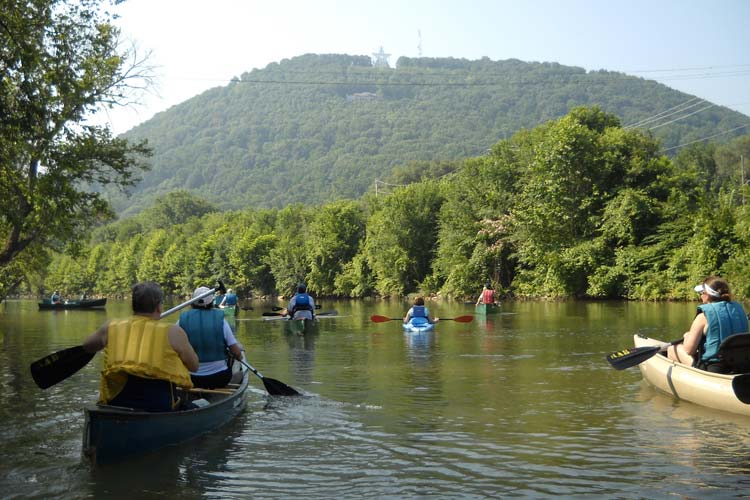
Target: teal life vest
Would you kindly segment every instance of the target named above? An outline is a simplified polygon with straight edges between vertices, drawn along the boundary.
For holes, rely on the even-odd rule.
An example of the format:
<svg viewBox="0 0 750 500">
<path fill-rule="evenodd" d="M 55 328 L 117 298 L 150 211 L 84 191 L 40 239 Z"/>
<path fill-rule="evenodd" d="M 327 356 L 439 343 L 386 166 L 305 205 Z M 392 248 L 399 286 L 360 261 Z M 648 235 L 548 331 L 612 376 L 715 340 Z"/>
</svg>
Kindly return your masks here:
<svg viewBox="0 0 750 500">
<path fill-rule="evenodd" d="M 721 301 L 717 302 L 709 303 L 698 306 L 698 311 L 703 313 L 706 317 L 708 327 L 705 333 L 706 337 L 703 355 L 701 357 L 701 361 L 705 363 L 709 363 L 718 361 L 718 349 L 722 341 L 732 335 L 739 333 L 743 333 L 748 331 L 748 319 L 742 306 L 736 302 L 731 302 Z"/>
<path fill-rule="evenodd" d="M 229 293 L 224 297 L 226 298 L 225 305 L 228 306 L 233 306 L 237 305 L 238 301 L 237 295 L 233 293 Z"/>
<path fill-rule="evenodd" d="M 223 332 L 224 314 L 222 310 L 208 309 L 192 309 L 181 314 L 179 320 L 179 325 L 187 334 L 190 343 L 193 347 L 197 354 L 200 362 L 216 361 L 226 359 L 226 345 Z"/>
</svg>

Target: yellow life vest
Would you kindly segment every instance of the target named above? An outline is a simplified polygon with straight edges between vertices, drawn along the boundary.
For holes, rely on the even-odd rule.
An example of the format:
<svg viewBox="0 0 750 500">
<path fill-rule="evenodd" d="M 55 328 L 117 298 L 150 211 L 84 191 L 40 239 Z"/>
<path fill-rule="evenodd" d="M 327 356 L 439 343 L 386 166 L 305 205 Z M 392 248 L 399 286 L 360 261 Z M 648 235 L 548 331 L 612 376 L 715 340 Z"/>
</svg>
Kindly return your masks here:
<svg viewBox="0 0 750 500">
<path fill-rule="evenodd" d="M 168 331 L 171 325 L 141 316 L 134 316 L 130 318 L 111 321 L 108 326 L 107 344 L 104 350 L 104 363 L 102 372 L 99 403 L 106 404 L 118 395 L 126 385 L 128 373 L 143 378 L 167 380 L 177 385 L 188 389 L 193 387 L 189 372 L 178 355 L 169 342 Z"/>
</svg>

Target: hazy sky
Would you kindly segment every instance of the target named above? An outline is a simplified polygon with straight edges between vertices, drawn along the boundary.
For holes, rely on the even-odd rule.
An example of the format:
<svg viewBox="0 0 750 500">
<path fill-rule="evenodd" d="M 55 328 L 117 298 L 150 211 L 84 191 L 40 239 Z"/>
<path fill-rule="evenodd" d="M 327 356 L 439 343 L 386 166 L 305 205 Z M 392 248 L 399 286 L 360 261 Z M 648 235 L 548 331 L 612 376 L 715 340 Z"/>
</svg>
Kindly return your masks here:
<svg viewBox="0 0 750 500">
<path fill-rule="evenodd" d="M 656 80 L 668 86 L 750 115 L 750 0 L 380 0 L 369 2 L 354 0 L 128 0 L 113 10 L 122 16 L 116 23 L 123 29 L 123 36 L 144 52 L 152 51 L 150 62 L 155 66 L 159 86 L 149 95 L 142 96 L 140 107 L 109 111 L 106 118 L 115 133 L 122 133 L 157 113 L 213 87 L 226 85 L 232 77 L 283 59 L 309 53 L 332 53 L 369 56 L 383 46 L 393 68 L 399 56 L 445 57 L 502 60 L 514 58 L 524 61 L 553 62 L 592 70 L 605 69 Z"/>
</svg>

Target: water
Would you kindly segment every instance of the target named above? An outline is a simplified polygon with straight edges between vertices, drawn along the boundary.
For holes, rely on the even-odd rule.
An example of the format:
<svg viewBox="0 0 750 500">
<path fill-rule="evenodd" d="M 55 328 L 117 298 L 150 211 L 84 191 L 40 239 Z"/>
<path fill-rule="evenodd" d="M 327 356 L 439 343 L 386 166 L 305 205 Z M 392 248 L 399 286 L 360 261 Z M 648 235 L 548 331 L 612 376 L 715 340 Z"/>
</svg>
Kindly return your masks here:
<svg viewBox="0 0 750 500">
<path fill-rule="evenodd" d="M 111 467 L 93 468 L 81 458 L 82 407 L 97 398 L 100 355 L 79 373 L 46 391 L 36 388 L 27 371 L 32 360 L 77 343 L 106 319 L 128 314 L 127 302 L 108 304 L 105 311 L 38 312 L 33 301 L 12 301 L 0 308 L 0 385 L 0 495 L 4 498 L 152 498 L 391 498 L 586 497 L 609 498 L 721 498 L 745 496 L 750 477 L 750 418 L 715 412 L 656 393 L 641 381 L 639 370 L 614 371 L 604 359 L 607 353 L 632 345 L 632 334 L 639 331 L 667 341 L 679 337 L 689 324 L 696 304 L 652 303 L 508 303 L 501 314 L 469 323 L 441 322 L 432 334 L 404 335 L 398 322 L 372 323 L 371 314 L 399 317 L 408 305 L 397 302 L 324 302 L 323 310 L 336 308 L 342 316 L 321 320 L 319 329 L 306 335 L 285 332 L 283 322 L 261 321 L 262 303 L 237 317 L 237 336 L 247 349 L 247 359 L 264 375 L 281 381 L 306 394 L 304 398 L 271 398 L 255 376 L 245 412 L 229 426 L 187 443 Z M 430 304 L 435 316 L 453 317 L 473 312 L 468 304 Z"/>
</svg>

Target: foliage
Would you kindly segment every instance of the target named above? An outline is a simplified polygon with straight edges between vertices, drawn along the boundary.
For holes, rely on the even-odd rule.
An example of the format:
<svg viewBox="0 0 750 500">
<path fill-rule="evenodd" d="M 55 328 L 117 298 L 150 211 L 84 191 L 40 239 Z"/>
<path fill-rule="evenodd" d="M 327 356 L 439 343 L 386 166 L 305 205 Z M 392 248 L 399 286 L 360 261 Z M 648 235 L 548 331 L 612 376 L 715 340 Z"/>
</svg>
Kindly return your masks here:
<svg viewBox="0 0 750 500">
<path fill-rule="evenodd" d="M 621 127 L 617 117 L 594 107 L 574 109 L 569 114 L 496 143 L 486 155 L 466 159 L 439 179 L 428 177 L 395 189 L 391 194 L 371 193 L 358 200 L 336 201 L 318 206 L 290 205 L 282 209 L 207 211 L 187 217 L 191 209 L 177 210 L 188 218 L 162 223 L 172 214 L 165 199 L 136 217 L 105 225 L 93 233 L 91 244 L 77 259 L 60 253 L 43 274 L 33 279 L 41 291 L 56 287 L 69 294 L 86 290 L 93 293 L 124 294 L 136 279 L 157 279 L 171 293 L 186 293 L 221 278 L 243 295 L 290 294 L 297 283 L 304 280 L 315 295 L 358 297 L 403 296 L 414 292 L 473 299 L 487 279 L 505 296 L 544 298 L 620 298 L 645 300 L 694 298 L 693 286 L 709 273 L 727 276 L 738 298 L 750 298 L 750 204 L 750 186 L 739 186 L 741 163 L 721 160 L 744 150 L 744 137 L 721 147 L 711 144 L 686 148 L 673 161 L 660 153 L 658 141 L 636 130 Z M 211 210 L 201 199 L 181 192 L 171 199 Z"/>
<path fill-rule="evenodd" d="M 442 58 L 401 58 L 394 69 L 373 68 L 366 56 L 306 54 L 244 73 L 228 84 L 207 91 L 161 113 L 125 134 L 125 138 L 148 139 L 154 148 L 153 168 L 129 197 L 110 193 L 119 214 L 131 216 L 174 190 L 183 189 L 203 197 L 221 209 L 256 207 L 281 207 L 295 203 L 319 205 L 338 199 L 357 199 L 373 187 L 376 179 L 397 185 L 437 178 L 452 171 L 466 158 L 484 155 L 496 142 L 566 115 L 577 106 L 598 106 L 628 126 L 689 101 L 692 97 L 649 80 L 606 71 L 587 72 L 583 69 L 551 63 L 528 63 L 516 60 L 495 61 Z M 716 107 L 652 130 L 666 149 L 742 125 L 748 118 L 724 108 Z"/>
<path fill-rule="evenodd" d="M 101 105 L 123 104 L 132 84 L 146 76 L 132 52 L 121 50 L 118 32 L 97 0 L 42 0 L 31 2 L 3 0 L 0 6 L 0 67 L 2 74 L 0 85 L 0 207 L 0 283 L 4 284 L 0 298 L 8 292 L 17 273 L 34 271 L 21 268 L 23 263 L 36 260 L 23 255 L 27 252 L 60 251 L 85 239 L 92 227 L 110 218 L 112 214 L 104 197 L 85 188 L 93 184 L 125 187 L 136 183 L 135 173 L 144 167 L 139 158 L 149 153 L 144 140 L 130 145 L 125 139 L 112 137 L 109 129 L 85 124 L 86 119 Z"/>
</svg>

